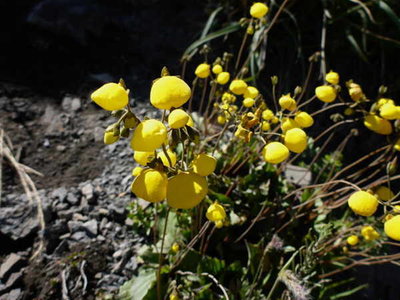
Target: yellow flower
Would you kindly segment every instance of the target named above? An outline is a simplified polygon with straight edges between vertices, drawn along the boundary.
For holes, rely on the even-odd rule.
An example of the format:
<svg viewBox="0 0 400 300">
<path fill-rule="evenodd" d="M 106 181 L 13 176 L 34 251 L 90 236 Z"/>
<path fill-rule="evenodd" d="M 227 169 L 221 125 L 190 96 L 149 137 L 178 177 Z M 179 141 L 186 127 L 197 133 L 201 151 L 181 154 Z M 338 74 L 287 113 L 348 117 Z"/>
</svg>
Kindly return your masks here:
<svg viewBox="0 0 400 300">
<path fill-rule="evenodd" d="M 280 123 L 279 122 L 279 118 L 275 116 L 271 119 L 271 123 L 274 124 Z"/>
<path fill-rule="evenodd" d="M 176 129 L 184 127 L 188 122 L 189 120 L 189 116 L 184 110 L 180 109 L 175 109 L 169 114 L 168 119 L 168 123 L 171 128 Z"/>
<path fill-rule="evenodd" d="M 391 123 L 389 121 L 372 114 L 369 115 L 364 118 L 364 125 L 369 129 L 379 134 L 386 135 L 390 135 L 393 131 Z"/>
<path fill-rule="evenodd" d="M 104 133 L 104 137 L 103 138 L 104 144 L 109 145 L 114 143 L 118 141 L 120 137 L 119 135 L 114 135 L 114 134 L 113 130 L 109 131 L 107 129 Z"/>
<path fill-rule="evenodd" d="M 234 136 L 245 141 L 247 143 L 249 142 L 253 135 L 253 132 L 245 128 L 240 124 L 239 124 L 237 129 L 234 134 Z"/>
<path fill-rule="evenodd" d="M 135 150 L 133 158 L 139 164 L 143 166 L 146 166 L 154 157 L 154 152 L 136 151 Z"/>
<path fill-rule="evenodd" d="M 396 205 L 393 207 L 393 211 L 396 213 L 400 213 L 400 205 Z"/>
<path fill-rule="evenodd" d="M 262 128 L 260 128 L 264 131 L 269 131 L 271 128 L 270 123 L 266 122 L 268 121 L 263 121 L 262 124 Z"/>
<path fill-rule="evenodd" d="M 143 171 L 143 168 L 138 166 L 136 167 L 132 170 L 132 176 L 136 177 L 137 176 Z"/>
<path fill-rule="evenodd" d="M 339 74 L 335 72 L 331 71 L 327 74 L 326 75 L 325 80 L 329 83 L 335 85 L 337 85 L 339 82 Z"/>
<path fill-rule="evenodd" d="M 348 237 L 347 240 L 347 244 L 352 245 L 350 246 L 354 246 L 358 244 L 359 243 L 359 239 L 357 235 L 352 235 Z"/>
<path fill-rule="evenodd" d="M 315 89 L 315 94 L 318 99 L 324 102 L 328 103 L 333 102 L 336 98 L 336 91 L 332 86 L 324 85 L 322 86 L 320 86 Z"/>
<path fill-rule="evenodd" d="M 398 151 L 400 151 L 400 138 L 398 138 L 395 143 L 394 145 L 394 149 Z"/>
<path fill-rule="evenodd" d="M 361 100 L 364 96 L 363 92 L 360 86 L 361 85 L 359 85 L 355 83 L 350 83 L 349 86 L 349 94 L 353 101 L 357 102 Z"/>
<path fill-rule="evenodd" d="M 151 119 L 149 120 L 145 120 L 140 123 L 135 130 L 132 137 L 131 142 L 131 148 L 135 151 L 142 151 L 151 152 L 159 148 L 162 144 L 166 142 L 167 138 L 167 130 L 164 124 L 157 120 Z"/>
<path fill-rule="evenodd" d="M 307 136 L 305 132 L 302 129 L 298 128 L 294 128 L 289 130 L 285 133 L 284 140 L 285 146 L 291 151 L 297 153 L 301 153 L 306 149 L 307 145 Z"/>
<path fill-rule="evenodd" d="M 373 215 L 376 211 L 378 206 L 378 199 L 373 195 L 367 192 L 363 191 L 358 191 L 354 193 L 353 193 L 348 200 L 348 204 L 349 206 L 353 211 L 355 213 L 362 216 L 369 216 Z"/>
<path fill-rule="evenodd" d="M 219 229 L 223 227 L 224 226 L 224 222 L 220 220 L 215 222 L 215 227 Z"/>
<path fill-rule="evenodd" d="M 298 112 L 295 117 L 294 119 L 295 121 L 300 127 L 305 128 L 311 127 L 314 123 L 312 116 L 311 116 L 306 112 Z"/>
<path fill-rule="evenodd" d="M 248 108 L 253 106 L 255 104 L 255 100 L 251 98 L 246 98 L 243 100 L 243 104 L 245 107 L 249 107 Z"/>
<path fill-rule="evenodd" d="M 245 93 L 247 89 L 247 85 L 245 81 L 238 79 L 236 79 L 232 81 L 229 87 L 230 91 L 237 95 L 241 95 Z"/>
<path fill-rule="evenodd" d="M 296 106 L 296 101 L 289 95 L 291 94 L 286 94 L 288 95 L 281 96 L 279 100 L 279 105 L 280 105 L 282 109 L 286 109 L 290 111 L 292 111 L 296 109 L 297 105 Z"/>
<path fill-rule="evenodd" d="M 179 300 L 179 298 L 177 294 L 173 293 L 171 295 L 170 293 L 169 300 Z"/>
<path fill-rule="evenodd" d="M 164 166 L 170 167 L 174 167 L 176 165 L 177 157 L 175 153 L 172 150 L 168 149 L 167 148 L 167 153 L 169 158 L 170 158 L 172 166 L 171 164 L 170 166 L 168 159 L 165 154 L 164 151 L 160 151 L 160 152 L 158 155 L 158 156 L 162 161 Z"/>
<path fill-rule="evenodd" d="M 380 116 L 387 120 L 391 120 L 400 119 L 400 107 L 390 103 L 385 103 L 387 104 L 382 105 L 380 109 Z"/>
<path fill-rule="evenodd" d="M 372 241 L 377 239 L 381 236 L 380 235 L 373 227 L 368 225 L 369 226 L 364 226 L 361 230 L 361 234 L 366 241 Z"/>
<path fill-rule="evenodd" d="M 193 160 L 192 164 L 193 170 L 196 174 L 198 174 L 202 176 L 207 176 L 214 172 L 214 171 L 216 167 L 216 160 L 213 156 L 202 153 L 202 154 L 197 155 L 197 157 Z"/>
<path fill-rule="evenodd" d="M 176 253 L 179 252 L 180 248 L 179 244 L 175 242 L 171 247 L 172 252 Z"/>
<path fill-rule="evenodd" d="M 246 98 L 252 98 L 252 99 L 256 98 L 259 94 L 259 93 L 258 89 L 252 86 L 248 86 L 245 93 L 244 93 L 243 97 Z"/>
<path fill-rule="evenodd" d="M 212 71 L 214 74 L 220 74 L 223 70 L 222 66 L 219 64 L 217 64 L 213 66 Z"/>
<path fill-rule="evenodd" d="M 281 128 L 283 132 L 285 132 L 289 130 L 294 128 L 298 128 L 300 127 L 298 123 L 294 120 L 290 118 L 284 118 L 282 119 Z"/>
<path fill-rule="evenodd" d="M 386 98 L 380 98 L 375 104 L 377 109 L 380 109 L 383 105 L 388 104 L 396 105 L 395 104 L 395 103 L 392 99 Z"/>
<path fill-rule="evenodd" d="M 268 6 L 261 2 L 257 2 L 253 4 L 250 9 L 250 15 L 255 18 L 262 18 L 267 14 L 269 9 Z"/>
<path fill-rule="evenodd" d="M 385 222 L 384 226 L 384 230 L 387 236 L 394 240 L 399 241 L 400 241 L 400 215 L 396 215 L 398 216 L 395 216 L 391 219 Z"/>
<path fill-rule="evenodd" d="M 150 101 L 153 106 L 159 109 L 164 109 L 169 110 L 173 107 L 178 108 L 185 104 L 189 99 L 191 95 L 191 90 L 189 86 L 181 79 L 175 76 L 165 76 L 156 80 L 153 84 L 151 88 L 150 97 Z"/>
<path fill-rule="evenodd" d="M 236 96 L 233 95 L 227 92 L 226 92 L 222 95 L 221 100 L 225 103 L 234 103 L 236 100 Z"/>
<path fill-rule="evenodd" d="M 129 98 L 128 97 L 128 92 L 120 85 L 116 83 L 107 83 L 95 91 L 91 95 L 91 99 L 98 105 L 104 109 L 110 111 L 119 110 L 125 107 L 128 103 Z"/>
<path fill-rule="evenodd" d="M 249 25 L 246 30 L 246 33 L 249 35 L 253 35 L 254 33 L 254 27 L 251 25 Z"/>
<path fill-rule="evenodd" d="M 287 147 L 281 143 L 279 142 L 271 142 L 264 147 L 263 152 L 263 156 L 265 160 L 266 161 L 273 164 L 277 164 L 282 162 L 288 158 L 289 156 L 289 151 Z"/>
<path fill-rule="evenodd" d="M 189 127 L 194 127 L 194 122 L 191 116 L 189 114 L 189 119 L 186 125 L 191 126 Z"/>
<path fill-rule="evenodd" d="M 167 201 L 170 206 L 177 209 L 189 209 L 194 207 L 200 203 L 208 193 L 208 187 L 206 179 L 203 177 L 194 173 L 188 172 L 183 172 L 171 178 L 168 180 L 167 197 Z"/>
<path fill-rule="evenodd" d="M 167 194 L 167 189 L 168 179 L 166 174 L 157 170 L 152 169 L 148 169 L 143 171 L 136 177 L 131 186 L 132 192 L 138 197 L 150 202 L 159 202 L 165 199 Z"/>
<path fill-rule="evenodd" d="M 230 73 L 228 72 L 222 72 L 217 75 L 217 80 L 216 78 L 217 83 L 223 85 L 227 83 L 230 79 Z"/>
<path fill-rule="evenodd" d="M 225 116 L 221 115 L 220 114 L 217 118 L 217 122 L 222 125 L 226 123 L 226 119 Z"/>
<path fill-rule="evenodd" d="M 274 115 L 273 111 L 272 111 L 268 109 L 267 109 L 263 111 L 262 114 L 262 118 L 267 121 L 271 120 L 273 119 L 275 115 Z"/>
<path fill-rule="evenodd" d="M 207 210 L 206 215 L 207 219 L 213 222 L 222 221 L 226 218 L 226 213 L 223 207 L 218 202 L 214 202 L 216 203 L 211 204 Z"/>
<path fill-rule="evenodd" d="M 201 63 L 203 64 L 198 65 L 195 71 L 195 75 L 200 78 L 207 78 L 210 74 L 210 65 L 205 63 Z"/>
<path fill-rule="evenodd" d="M 394 197 L 394 193 L 387 187 L 383 186 L 380 186 L 376 191 L 376 193 L 381 200 L 386 201 L 390 200 Z"/>
</svg>

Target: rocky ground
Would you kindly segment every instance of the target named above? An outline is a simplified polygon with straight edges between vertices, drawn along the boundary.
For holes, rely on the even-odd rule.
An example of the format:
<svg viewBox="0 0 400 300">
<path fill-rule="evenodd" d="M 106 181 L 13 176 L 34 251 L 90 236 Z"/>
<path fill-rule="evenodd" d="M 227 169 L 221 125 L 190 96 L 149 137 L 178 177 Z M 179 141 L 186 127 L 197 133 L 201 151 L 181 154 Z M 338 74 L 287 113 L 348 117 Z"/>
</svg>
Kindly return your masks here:
<svg viewBox="0 0 400 300">
<path fill-rule="evenodd" d="M 12 97 L 3 92 L 0 98 L 1 127 L 14 143 L 14 153 L 20 162 L 29 166 L 42 173 L 43 177 L 32 175 L 41 197 L 46 225 L 44 232 L 40 230 L 37 215 L 36 205 L 29 202 L 21 187 L 15 171 L 3 160 L 3 181 L 0 216 L 0 300 L 33 299 L 113 299 L 120 285 L 134 274 L 137 267 L 135 255 L 143 240 L 132 229 L 132 222 L 127 216 L 127 206 L 134 200 L 129 190 L 133 165 L 132 153 L 126 140 L 106 147 L 102 144 L 103 129 L 112 121 L 106 112 L 102 111 L 86 99 L 68 96 L 58 100 Z M 42 254 L 32 261 L 31 257 L 39 245 L 39 238 L 42 234 L 44 238 L 44 248 Z M 135 109 L 142 115 L 148 108 L 142 105 Z"/>
</svg>

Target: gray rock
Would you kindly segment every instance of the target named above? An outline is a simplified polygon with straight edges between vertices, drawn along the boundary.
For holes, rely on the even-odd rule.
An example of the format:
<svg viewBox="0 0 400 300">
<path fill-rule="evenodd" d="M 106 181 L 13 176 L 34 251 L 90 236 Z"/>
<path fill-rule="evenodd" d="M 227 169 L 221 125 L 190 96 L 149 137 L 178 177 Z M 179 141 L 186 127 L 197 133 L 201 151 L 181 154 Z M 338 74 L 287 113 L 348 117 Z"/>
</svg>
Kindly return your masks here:
<svg viewBox="0 0 400 300">
<path fill-rule="evenodd" d="M 89 233 L 89 235 L 93 237 L 97 235 L 98 233 L 98 222 L 95 220 L 91 220 L 86 222 L 82 225 L 85 230 Z"/>
<path fill-rule="evenodd" d="M 69 194 L 68 192 L 67 198 L 68 199 L 66 199 L 68 203 L 74 206 L 79 204 L 79 200 L 76 196 L 75 194 L 70 192 Z"/>
<path fill-rule="evenodd" d="M 11 274 L 5 284 L 1 285 L 0 288 L 0 295 L 9 291 L 19 283 L 23 278 L 24 269 L 23 269 L 18 272 L 15 272 Z"/>
<path fill-rule="evenodd" d="M 93 131 L 94 141 L 97 143 L 103 142 L 104 133 L 104 129 L 100 127 L 95 127 Z"/>
<path fill-rule="evenodd" d="M 80 110 L 82 106 L 81 104 L 81 100 L 78 98 L 73 98 L 71 102 L 70 107 L 72 111 L 76 112 Z"/>
<path fill-rule="evenodd" d="M 81 231 L 77 232 L 74 232 L 76 233 L 72 234 L 70 238 L 73 240 L 78 241 L 85 241 L 90 240 L 90 237 L 85 233 L 87 232 Z"/>
<path fill-rule="evenodd" d="M 54 190 L 53 191 L 50 196 L 53 199 L 59 199 L 61 203 L 62 202 L 63 202 L 67 196 L 67 191 L 65 187 L 61 187 Z"/>
<path fill-rule="evenodd" d="M 74 233 L 81 230 L 83 227 L 83 223 L 78 221 L 74 221 L 70 220 L 72 221 L 68 221 L 67 226 L 68 224 L 68 228 L 71 233 Z"/>
<path fill-rule="evenodd" d="M 84 222 L 88 220 L 88 217 L 86 216 L 81 215 L 83 214 L 78 213 L 74 213 L 72 217 L 72 220 L 75 221 L 79 221 Z"/>
<path fill-rule="evenodd" d="M 65 151 L 67 147 L 64 145 L 57 145 L 56 148 L 56 150 L 60 152 L 64 152 Z"/>
<path fill-rule="evenodd" d="M 8 278 L 8 276 L 10 273 L 18 271 L 26 262 L 26 259 L 17 254 L 11 253 L 4 261 L 0 267 L 0 277 L 3 281 Z"/>
<path fill-rule="evenodd" d="M 6 294 L 1 296 L 0 299 L 1 300 L 18 300 L 22 299 L 23 295 L 21 289 L 14 289 L 12 290 Z"/>
<path fill-rule="evenodd" d="M 19 203 L 12 207 L 4 207 L 0 209 L 0 233 L 4 234 L 14 240 L 19 240 L 24 239 L 38 231 L 38 220 L 36 214 L 36 210 L 32 208 L 29 204 Z"/>
</svg>

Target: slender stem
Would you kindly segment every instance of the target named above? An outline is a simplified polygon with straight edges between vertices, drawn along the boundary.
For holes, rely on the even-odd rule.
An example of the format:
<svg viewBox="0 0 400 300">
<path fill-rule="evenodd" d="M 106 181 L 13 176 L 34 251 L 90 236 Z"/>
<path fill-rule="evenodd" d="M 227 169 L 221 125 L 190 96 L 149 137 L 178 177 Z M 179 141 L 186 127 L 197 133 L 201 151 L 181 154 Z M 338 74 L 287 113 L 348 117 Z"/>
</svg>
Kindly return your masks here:
<svg viewBox="0 0 400 300">
<path fill-rule="evenodd" d="M 161 300 L 161 271 L 163 260 L 163 250 L 165 239 L 168 221 L 169 214 L 171 209 L 169 206 L 166 214 L 165 221 L 162 238 L 161 242 L 161 246 L 159 254 L 159 262 L 157 274 L 157 299 L 160 300 Z"/>
</svg>

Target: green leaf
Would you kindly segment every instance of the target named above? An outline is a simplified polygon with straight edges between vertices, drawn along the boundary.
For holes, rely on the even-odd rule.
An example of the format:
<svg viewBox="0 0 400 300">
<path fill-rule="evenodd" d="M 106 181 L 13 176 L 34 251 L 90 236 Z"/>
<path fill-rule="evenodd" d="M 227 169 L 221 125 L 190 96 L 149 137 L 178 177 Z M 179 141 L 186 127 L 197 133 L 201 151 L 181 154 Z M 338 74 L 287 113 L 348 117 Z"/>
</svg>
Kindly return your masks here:
<svg viewBox="0 0 400 300">
<path fill-rule="evenodd" d="M 335 295 L 330 297 L 331 300 L 339 299 L 342 298 L 350 296 L 359 291 L 369 286 L 367 285 L 369 284 L 364 284 L 352 289 Z"/>
<path fill-rule="evenodd" d="M 350 32 L 351 31 L 347 31 L 346 36 L 348 40 L 353 47 L 355 51 L 364 62 L 369 63 L 367 58 L 363 51 L 362 50 L 354 37 Z"/>
<path fill-rule="evenodd" d="M 220 7 L 216 8 L 211 14 L 208 19 L 206 24 L 202 32 L 201 37 L 202 38 L 204 38 L 208 33 L 217 15 L 223 8 L 221 5 Z"/>
<path fill-rule="evenodd" d="M 124 283 L 120 288 L 119 295 L 118 299 L 123 300 L 140 300 L 145 299 L 149 292 L 156 282 L 156 271 L 153 269 L 149 269 L 145 270 L 141 270 L 138 275 L 134 277 L 130 280 Z"/>
<path fill-rule="evenodd" d="M 192 52 L 200 46 L 205 43 L 217 38 L 231 33 L 236 31 L 241 28 L 240 24 L 237 22 L 235 22 L 219 30 L 209 34 L 202 38 L 201 38 L 190 45 L 185 51 L 183 55 L 183 57 L 188 56 L 192 56 L 193 54 Z"/>
<path fill-rule="evenodd" d="M 163 249 L 163 253 L 168 253 L 173 243 L 177 241 L 181 240 L 181 236 L 178 224 L 177 216 L 175 212 L 171 211 L 169 213 L 168 220 L 164 242 Z M 156 246 L 157 247 L 157 251 L 158 253 L 161 249 L 161 245 L 162 241 L 161 241 L 164 229 L 165 221 L 165 217 L 164 217 L 159 220 L 158 226 L 159 240 Z"/>
<path fill-rule="evenodd" d="M 389 18 L 396 26 L 400 31 L 400 19 L 390 6 L 384 1 L 378 1 L 377 4 L 378 6 Z"/>
</svg>

